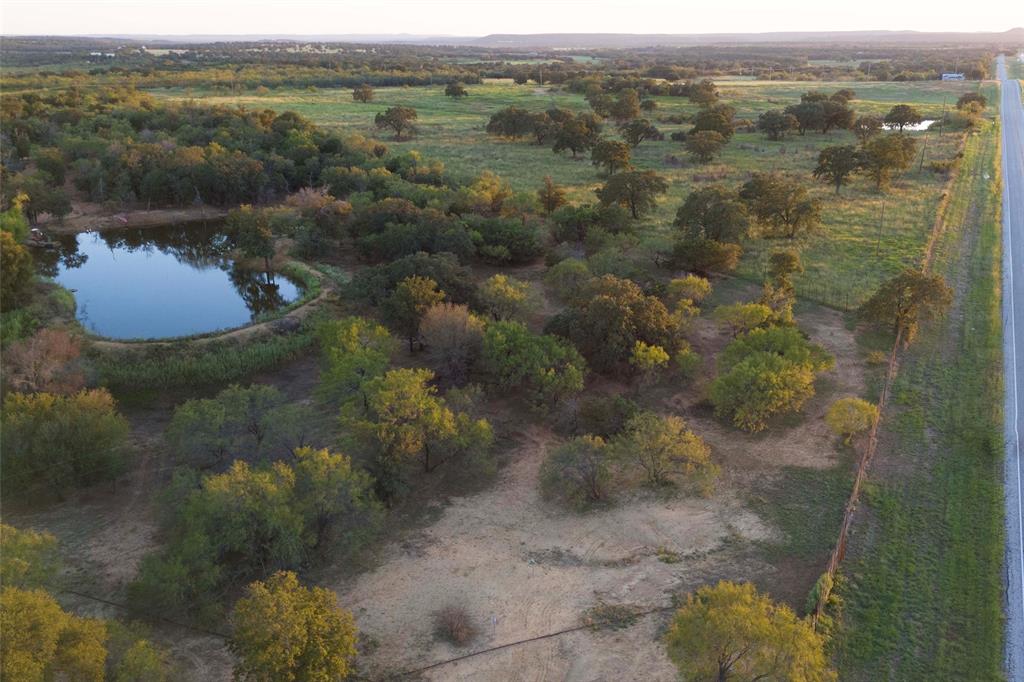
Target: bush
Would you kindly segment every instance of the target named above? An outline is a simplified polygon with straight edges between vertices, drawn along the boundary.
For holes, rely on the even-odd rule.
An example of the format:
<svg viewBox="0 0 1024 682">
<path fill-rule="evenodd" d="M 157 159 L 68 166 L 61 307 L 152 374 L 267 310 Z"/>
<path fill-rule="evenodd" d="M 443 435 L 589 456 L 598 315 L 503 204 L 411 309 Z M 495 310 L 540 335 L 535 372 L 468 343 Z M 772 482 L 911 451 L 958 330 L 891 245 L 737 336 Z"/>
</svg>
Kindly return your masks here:
<svg viewBox="0 0 1024 682">
<path fill-rule="evenodd" d="M 698 273 L 711 274 L 718 272 L 727 272 L 733 270 L 737 267 L 743 249 L 737 244 L 725 243 L 707 239 L 682 239 L 674 245 L 671 255 L 671 261 L 676 267 Z"/>
<path fill-rule="evenodd" d="M 704 495 L 710 494 L 720 469 L 711 462 L 710 449 L 701 438 L 686 428 L 685 422 L 677 416 L 663 417 L 651 412 L 641 412 L 628 421 L 624 431 L 612 441 L 612 445 L 621 460 L 630 462 L 642 472 L 646 482 L 651 485 L 662 485 L 672 482 L 681 483 L 693 487 Z"/>
<path fill-rule="evenodd" d="M 26 394 L 10 393 L 4 401 L 2 420 L 2 445 L 3 491 L 10 496 L 30 495 L 38 497 L 42 491 L 61 495 L 68 490 L 115 478 L 124 468 L 126 454 L 124 444 L 129 428 L 127 421 L 117 412 L 114 400 L 105 389 L 86 390 L 69 396 L 59 396 L 46 393 Z"/>
<path fill-rule="evenodd" d="M 587 435 L 577 438 L 552 450 L 540 470 L 541 490 L 547 498 L 557 498 L 578 509 L 583 509 L 606 498 L 607 494 L 607 486 L 611 478 L 611 451 L 600 437 Z"/>
<path fill-rule="evenodd" d="M 480 365 L 483 372 L 498 386 L 504 389 L 523 389 L 532 403 L 536 405 L 551 405 L 582 390 L 586 369 L 584 360 L 572 345 L 555 336 L 534 334 L 519 322 L 493 322 L 485 331 Z"/>
<path fill-rule="evenodd" d="M 462 607 L 449 605 L 433 613 L 435 634 L 441 639 L 457 646 L 466 646 L 476 635 L 477 629 L 469 613 Z"/>
<path fill-rule="evenodd" d="M 844 443 L 849 444 L 854 436 L 871 428 L 879 414 L 879 407 L 860 398 L 849 397 L 837 400 L 829 409 L 825 418 L 828 425 L 837 435 L 844 437 Z"/>
<path fill-rule="evenodd" d="M 593 277 L 586 261 L 576 258 L 567 258 L 550 267 L 545 275 L 545 283 L 558 299 L 568 302 L 574 300 L 582 294 L 585 286 Z"/>
</svg>

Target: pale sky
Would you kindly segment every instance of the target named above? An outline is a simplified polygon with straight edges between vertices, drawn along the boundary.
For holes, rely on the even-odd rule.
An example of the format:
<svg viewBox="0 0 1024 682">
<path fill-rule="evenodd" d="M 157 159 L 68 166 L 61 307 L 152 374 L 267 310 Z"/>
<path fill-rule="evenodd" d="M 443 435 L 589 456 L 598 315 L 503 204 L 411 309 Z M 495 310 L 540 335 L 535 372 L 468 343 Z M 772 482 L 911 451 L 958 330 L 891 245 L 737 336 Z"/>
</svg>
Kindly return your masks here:
<svg viewBox="0 0 1024 682">
<path fill-rule="evenodd" d="M 139 0 L 0 0 L 0 35 L 161 34 L 372 34 L 401 33 L 472 36 L 500 33 L 620 32 L 625 33 L 694 33 L 841 30 L 1002 31 L 1024 24 L 1024 3 L 1019 0 L 984 0 L 972 3 L 930 0 L 912 3 L 895 0 L 419 0 Z"/>
</svg>

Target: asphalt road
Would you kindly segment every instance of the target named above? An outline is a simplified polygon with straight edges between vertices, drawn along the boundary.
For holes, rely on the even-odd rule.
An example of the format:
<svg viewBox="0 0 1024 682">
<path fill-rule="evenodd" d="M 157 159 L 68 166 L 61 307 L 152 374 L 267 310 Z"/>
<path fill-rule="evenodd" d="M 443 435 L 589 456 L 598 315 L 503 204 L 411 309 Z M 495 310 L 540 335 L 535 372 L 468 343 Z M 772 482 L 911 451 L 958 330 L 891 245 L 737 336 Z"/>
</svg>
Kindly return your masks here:
<svg viewBox="0 0 1024 682">
<path fill-rule="evenodd" d="M 1024 682 L 1024 524 L 1022 509 L 1022 448 L 1019 435 L 1024 433 L 1024 409 L 1018 401 L 1024 398 L 1024 112 L 1019 81 L 1007 79 L 1005 57 L 999 56 L 998 75 L 1001 82 L 1002 147 L 1004 272 L 1003 293 L 1004 364 L 1005 376 L 1005 432 L 1007 448 L 1005 463 L 1006 542 L 1006 657 L 1007 679 L 1013 682 Z"/>
</svg>

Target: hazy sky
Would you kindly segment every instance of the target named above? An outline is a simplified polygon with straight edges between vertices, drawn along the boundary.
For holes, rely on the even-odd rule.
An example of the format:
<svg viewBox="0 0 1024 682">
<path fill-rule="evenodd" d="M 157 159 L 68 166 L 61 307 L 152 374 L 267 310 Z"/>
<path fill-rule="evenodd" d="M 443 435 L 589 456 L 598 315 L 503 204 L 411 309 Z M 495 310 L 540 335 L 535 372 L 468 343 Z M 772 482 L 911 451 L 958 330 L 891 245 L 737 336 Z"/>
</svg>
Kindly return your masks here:
<svg viewBox="0 0 1024 682">
<path fill-rule="evenodd" d="M 812 30 L 910 29 L 926 31 L 1001 31 L 1024 24 L 1024 3 L 1019 0 L 984 0 L 974 3 L 933 0 L 911 3 L 888 0 L 597 0 L 281 0 L 134 0 L 0 0 L 0 33 L 8 35 L 35 34 L 301 34 L 392 33 L 483 35 L 490 33 L 599 32 L 666 33 L 749 32 Z"/>
</svg>

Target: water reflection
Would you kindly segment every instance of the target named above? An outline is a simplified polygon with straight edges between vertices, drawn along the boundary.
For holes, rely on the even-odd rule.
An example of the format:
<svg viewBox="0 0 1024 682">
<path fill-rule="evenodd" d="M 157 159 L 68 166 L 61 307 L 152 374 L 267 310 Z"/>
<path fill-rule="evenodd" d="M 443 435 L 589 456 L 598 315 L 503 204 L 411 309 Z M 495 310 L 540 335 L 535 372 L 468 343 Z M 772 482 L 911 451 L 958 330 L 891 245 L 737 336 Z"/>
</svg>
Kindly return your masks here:
<svg viewBox="0 0 1024 682">
<path fill-rule="evenodd" d="M 75 293 L 79 320 L 92 332 L 113 338 L 163 338 L 201 333 L 245 325 L 256 317 L 280 309 L 300 296 L 299 286 L 281 274 L 245 268 L 231 260 L 232 243 L 223 233 L 221 224 L 212 223 L 115 230 L 55 238 L 54 248 L 34 250 L 39 273 L 54 279 Z"/>
</svg>

